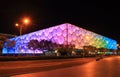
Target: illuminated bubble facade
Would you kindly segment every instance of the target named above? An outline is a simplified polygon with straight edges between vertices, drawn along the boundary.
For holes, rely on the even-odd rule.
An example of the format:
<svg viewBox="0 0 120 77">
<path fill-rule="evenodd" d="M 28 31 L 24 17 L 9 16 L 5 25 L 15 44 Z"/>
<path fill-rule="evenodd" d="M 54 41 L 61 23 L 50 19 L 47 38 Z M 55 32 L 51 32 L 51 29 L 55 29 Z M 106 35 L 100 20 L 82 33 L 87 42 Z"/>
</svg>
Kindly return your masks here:
<svg viewBox="0 0 120 77">
<path fill-rule="evenodd" d="M 20 36 L 10 39 L 11 41 L 14 40 L 16 41 L 15 47 L 14 45 L 12 48 L 7 48 L 7 47 L 6 45 L 3 49 L 3 52 L 1 53 L 6 54 L 10 54 L 27 53 L 37 53 L 39 54 L 44 52 L 40 50 L 30 50 L 27 46 L 29 41 L 34 39 L 35 40 L 41 41 L 42 40 L 48 40 L 54 42 L 52 43 L 68 45 L 71 44 L 75 45 L 75 48 L 82 49 L 84 45 L 85 46 L 91 45 L 98 48 L 104 47 L 102 48 L 113 49 L 117 49 L 117 42 L 114 40 L 103 36 L 92 32 L 82 28 L 76 26 L 68 23 L 63 24 L 59 25 L 56 26 L 41 30 L 27 34 Z"/>
</svg>

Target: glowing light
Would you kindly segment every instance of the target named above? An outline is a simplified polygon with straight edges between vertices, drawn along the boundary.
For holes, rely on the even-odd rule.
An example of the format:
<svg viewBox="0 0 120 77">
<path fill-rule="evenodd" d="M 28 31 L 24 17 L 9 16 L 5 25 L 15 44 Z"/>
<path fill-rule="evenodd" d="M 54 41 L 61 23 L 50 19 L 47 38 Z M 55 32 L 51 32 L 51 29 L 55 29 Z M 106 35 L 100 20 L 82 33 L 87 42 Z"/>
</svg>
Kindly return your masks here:
<svg viewBox="0 0 120 77">
<path fill-rule="evenodd" d="M 29 18 L 28 20 L 27 18 L 22 21 L 26 24 L 30 23 L 29 22 Z"/>
<path fill-rule="evenodd" d="M 57 51 L 59 50 L 55 50 L 55 53 L 59 52 Z"/>
<path fill-rule="evenodd" d="M 19 26 L 18 22 L 17 24 L 16 22 L 15 26 Z"/>
<path fill-rule="evenodd" d="M 20 26 L 20 31 L 20 35 L 22 35 L 22 32 L 23 26 L 28 25 L 30 23 L 30 19 L 26 18 L 24 18 L 22 23 L 20 23 L 20 25 L 17 23 L 16 22 L 15 26 Z"/>
</svg>

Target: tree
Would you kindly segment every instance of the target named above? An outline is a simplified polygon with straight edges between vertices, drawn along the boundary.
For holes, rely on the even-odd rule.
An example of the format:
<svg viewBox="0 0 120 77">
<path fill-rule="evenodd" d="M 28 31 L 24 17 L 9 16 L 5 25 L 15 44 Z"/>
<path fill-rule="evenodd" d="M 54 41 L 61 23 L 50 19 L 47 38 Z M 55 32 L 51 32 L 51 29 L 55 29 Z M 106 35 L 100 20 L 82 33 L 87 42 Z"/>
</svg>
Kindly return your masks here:
<svg viewBox="0 0 120 77">
<path fill-rule="evenodd" d="M 39 49 L 40 45 L 39 41 L 37 40 L 30 40 L 30 42 L 28 42 L 28 48 L 33 50 L 38 49 Z"/>
<path fill-rule="evenodd" d="M 83 48 L 85 55 L 92 55 L 94 53 L 95 55 L 96 47 L 90 45 L 88 46 L 83 46 Z"/>
<path fill-rule="evenodd" d="M 35 49 L 48 50 L 54 50 L 55 46 L 54 48 L 55 44 L 50 41 L 46 40 L 41 40 L 40 42 L 37 40 L 33 40 L 35 39 L 29 41 L 31 42 L 28 42 L 28 48 L 31 49 L 35 50 Z"/>
<path fill-rule="evenodd" d="M 61 44 L 63 45 L 59 45 L 58 51 L 61 55 L 65 56 L 63 55 L 72 55 L 72 51 L 76 50 L 75 49 L 75 45 L 69 44 L 71 45 L 65 45 Z"/>
<path fill-rule="evenodd" d="M 73 50 L 75 49 L 75 45 L 69 44 L 71 45 L 57 44 L 47 40 L 41 40 L 40 42 L 37 40 L 33 40 L 35 39 L 29 41 L 31 42 L 28 42 L 28 48 L 34 50 L 39 49 L 43 51 L 45 50 L 50 51 L 58 50 L 58 52 L 62 55 L 69 55 L 67 54 L 71 55 Z"/>
<path fill-rule="evenodd" d="M 57 44 L 56 43 L 52 43 L 51 41 L 46 40 L 42 40 L 38 43 L 40 43 L 40 49 L 45 50 L 52 51 L 50 50 L 55 50 L 57 46 Z"/>
</svg>

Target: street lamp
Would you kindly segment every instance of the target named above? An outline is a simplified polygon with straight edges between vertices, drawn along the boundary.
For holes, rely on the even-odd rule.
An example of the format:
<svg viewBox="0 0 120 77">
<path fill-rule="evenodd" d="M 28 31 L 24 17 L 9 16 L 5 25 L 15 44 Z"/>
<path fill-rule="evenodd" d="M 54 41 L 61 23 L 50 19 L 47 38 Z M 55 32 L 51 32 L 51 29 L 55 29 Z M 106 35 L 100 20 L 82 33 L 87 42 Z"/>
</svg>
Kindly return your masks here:
<svg viewBox="0 0 120 77">
<path fill-rule="evenodd" d="M 15 24 L 15 26 L 20 28 L 20 36 L 22 35 L 22 28 L 30 23 L 30 19 L 27 18 L 24 18 L 22 21 L 22 22 L 18 23 Z M 21 52 L 21 48 L 22 48 L 21 45 L 18 47 L 18 49 Z M 22 41 L 20 37 L 20 42 Z M 20 43 L 21 44 L 21 43 Z"/>
<path fill-rule="evenodd" d="M 20 29 L 20 35 L 22 35 L 22 30 L 23 26 L 27 25 L 31 22 L 30 21 L 28 18 L 24 18 L 22 24 L 15 23 L 17 24 L 14 25 L 18 27 L 19 25 Z"/>
</svg>

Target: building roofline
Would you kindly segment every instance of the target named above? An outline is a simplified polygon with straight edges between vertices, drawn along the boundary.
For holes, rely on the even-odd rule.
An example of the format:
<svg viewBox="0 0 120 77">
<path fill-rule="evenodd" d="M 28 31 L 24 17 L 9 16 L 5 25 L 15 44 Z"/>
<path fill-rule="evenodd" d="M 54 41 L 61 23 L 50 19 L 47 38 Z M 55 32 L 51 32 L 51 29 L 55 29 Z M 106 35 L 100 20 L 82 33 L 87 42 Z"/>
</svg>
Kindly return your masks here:
<svg viewBox="0 0 120 77">
<path fill-rule="evenodd" d="M 5 36 L 12 37 L 16 37 L 17 35 L 8 34 L 2 33 L 0 33 L 0 35 Z"/>
</svg>

